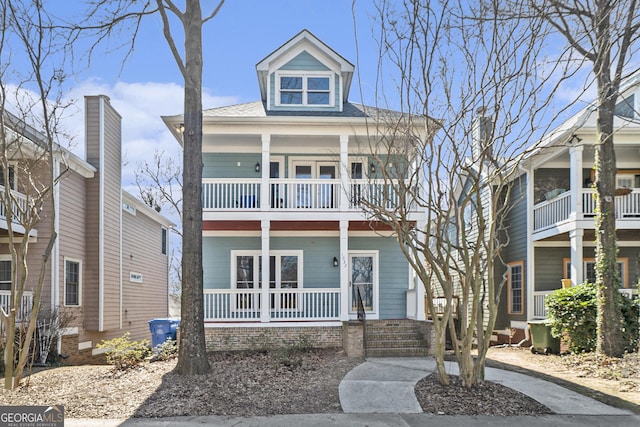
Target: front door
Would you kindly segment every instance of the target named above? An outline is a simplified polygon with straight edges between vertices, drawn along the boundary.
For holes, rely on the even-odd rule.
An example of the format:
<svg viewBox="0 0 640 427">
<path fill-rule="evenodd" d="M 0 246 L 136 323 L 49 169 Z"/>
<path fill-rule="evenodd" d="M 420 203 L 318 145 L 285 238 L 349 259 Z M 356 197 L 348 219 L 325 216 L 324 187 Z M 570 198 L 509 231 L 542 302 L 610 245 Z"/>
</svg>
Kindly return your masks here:
<svg viewBox="0 0 640 427">
<path fill-rule="evenodd" d="M 351 290 L 350 295 L 350 311 L 352 314 L 357 313 L 361 300 L 365 313 L 374 312 L 377 305 L 377 285 L 376 287 L 377 273 L 376 258 L 373 254 L 359 253 L 354 253 L 349 255 L 349 268 L 350 286 Z"/>
</svg>

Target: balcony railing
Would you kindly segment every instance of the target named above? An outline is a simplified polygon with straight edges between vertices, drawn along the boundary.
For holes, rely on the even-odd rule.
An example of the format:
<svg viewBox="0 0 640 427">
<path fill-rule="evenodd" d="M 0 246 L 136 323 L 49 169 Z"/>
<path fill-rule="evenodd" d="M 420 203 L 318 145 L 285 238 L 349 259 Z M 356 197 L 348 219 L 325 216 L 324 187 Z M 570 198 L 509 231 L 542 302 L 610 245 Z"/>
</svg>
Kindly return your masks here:
<svg viewBox="0 0 640 427">
<path fill-rule="evenodd" d="M 11 191 L 12 197 L 17 206 L 14 205 L 13 214 L 13 223 L 23 223 L 23 213 L 26 212 L 27 204 L 27 200 L 25 195 L 15 191 Z M 7 204 L 4 199 L 5 191 L 5 187 L 0 185 L 0 218 L 6 220 L 7 216 Z"/>
<path fill-rule="evenodd" d="M 323 289 L 317 288 L 315 289 L 269 289 L 268 298 L 269 310 L 268 308 L 269 321 L 332 321 L 340 319 L 340 289 L 336 288 Z M 214 322 L 261 322 L 262 293 L 260 289 L 204 289 L 205 321 Z"/>
<path fill-rule="evenodd" d="M 390 209 L 396 207 L 402 201 L 393 184 L 379 180 L 353 180 L 349 182 L 347 188 L 343 189 L 341 180 L 332 179 L 271 179 L 268 183 L 269 189 L 267 201 L 261 200 L 261 191 L 262 181 L 258 179 L 204 179 L 202 193 L 203 209 L 211 211 L 234 210 L 256 210 L 268 208 L 272 210 L 330 210 L 341 211 L 362 209 L 367 202 Z M 346 206 L 341 206 L 342 192 L 346 193 Z"/>
<path fill-rule="evenodd" d="M 534 231 L 541 231 L 569 219 L 571 213 L 575 211 L 576 207 L 571 205 L 571 192 L 566 192 L 551 200 L 540 203 L 534 206 Z M 635 218 L 640 219 L 640 189 L 632 189 L 628 195 L 615 196 L 615 211 L 616 219 L 624 219 Z M 577 215 L 578 218 L 583 217 L 590 218 L 595 216 L 596 208 L 596 201 L 594 189 L 581 189 L 580 195 L 582 198 L 582 212 Z"/>
<path fill-rule="evenodd" d="M 16 322 L 21 322 L 26 319 L 31 314 L 31 310 L 33 305 L 33 293 L 29 291 L 26 291 L 23 293 L 21 305 L 16 317 Z M 10 291 L 6 290 L 0 290 L 0 306 L 4 311 L 8 313 L 10 308 Z M 0 322 L 0 337 L 4 331 L 4 322 Z"/>
</svg>

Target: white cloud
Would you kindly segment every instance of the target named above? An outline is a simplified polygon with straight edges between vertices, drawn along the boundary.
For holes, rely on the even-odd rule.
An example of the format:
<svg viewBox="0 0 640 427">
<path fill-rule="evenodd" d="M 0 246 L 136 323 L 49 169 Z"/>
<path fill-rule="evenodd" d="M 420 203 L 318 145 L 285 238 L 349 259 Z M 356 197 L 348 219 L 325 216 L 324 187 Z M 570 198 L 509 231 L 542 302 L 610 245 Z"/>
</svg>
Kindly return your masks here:
<svg viewBox="0 0 640 427">
<path fill-rule="evenodd" d="M 113 85 L 97 80 L 91 79 L 76 85 L 69 94 L 69 99 L 74 100 L 74 106 L 68 110 L 65 126 L 69 133 L 76 136 L 69 149 L 84 159 L 84 95 L 107 95 L 110 99 L 110 103 L 122 117 L 122 147 L 123 159 L 122 186 L 131 188 L 135 183 L 134 171 L 143 161 L 152 159 L 155 151 L 163 151 L 174 158 L 181 158 L 181 147 L 169 132 L 161 118 L 162 115 L 173 115 L 182 113 L 183 103 L 183 87 L 174 83 L 158 83 L 154 82 L 138 83 L 117 82 Z M 203 107 L 208 108 L 235 103 L 237 99 L 233 97 L 217 97 L 211 94 L 205 89 L 203 93 Z"/>
</svg>

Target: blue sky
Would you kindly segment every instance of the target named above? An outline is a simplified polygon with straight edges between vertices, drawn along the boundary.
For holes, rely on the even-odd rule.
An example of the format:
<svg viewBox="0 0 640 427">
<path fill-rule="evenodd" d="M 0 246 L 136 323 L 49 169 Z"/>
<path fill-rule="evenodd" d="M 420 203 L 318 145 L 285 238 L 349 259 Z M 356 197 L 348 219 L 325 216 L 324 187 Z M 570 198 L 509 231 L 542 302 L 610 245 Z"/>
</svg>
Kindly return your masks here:
<svg viewBox="0 0 640 427">
<path fill-rule="evenodd" d="M 376 12 L 372 1 L 323 0 L 227 0 L 217 16 L 203 27 L 204 56 L 203 107 L 207 108 L 259 100 L 259 90 L 254 65 L 303 29 L 309 30 L 340 54 L 357 66 L 350 101 L 361 102 L 358 79 L 361 78 L 366 102 L 372 103 L 376 67 L 379 57 L 377 44 L 372 36 L 372 17 Z M 108 52 L 104 47 L 91 60 L 90 67 L 78 66 L 81 71 L 71 77 L 69 97 L 77 100 L 69 125 L 72 133 L 78 135 L 71 148 L 80 156 L 84 156 L 81 121 L 83 104 L 82 97 L 86 95 L 106 94 L 123 118 L 123 151 L 124 157 L 123 186 L 133 193 L 137 193 L 133 173 L 136 167 L 157 149 L 176 157 L 180 148 L 161 121 L 160 116 L 182 113 L 182 79 L 163 37 L 160 19 L 154 16 L 144 22 L 136 41 L 135 48 L 123 65 L 123 52 Z M 78 14 L 77 4 L 66 2 L 54 2 L 59 17 L 71 20 Z M 121 40 L 113 40 L 112 47 L 127 40 L 129 36 L 123 31 Z M 204 12 L 211 5 L 218 1 L 202 1 Z"/>
</svg>

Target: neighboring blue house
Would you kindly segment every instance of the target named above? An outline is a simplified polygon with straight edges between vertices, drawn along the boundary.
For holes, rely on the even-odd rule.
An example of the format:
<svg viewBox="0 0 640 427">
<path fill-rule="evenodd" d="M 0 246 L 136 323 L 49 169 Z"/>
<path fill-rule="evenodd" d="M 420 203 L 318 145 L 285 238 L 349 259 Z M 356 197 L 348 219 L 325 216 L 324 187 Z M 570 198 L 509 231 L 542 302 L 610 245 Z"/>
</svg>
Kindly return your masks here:
<svg viewBox="0 0 640 427">
<path fill-rule="evenodd" d="M 350 322 L 358 317 L 358 290 L 368 322 L 389 325 L 409 324 L 404 319 L 424 320 L 424 293 L 422 287 L 415 288 L 412 271 L 401 251 L 396 238 L 388 229 L 364 215 L 360 201 L 362 196 L 384 192 L 385 188 L 378 175 L 372 150 L 390 112 L 348 102 L 355 67 L 308 31 L 304 30 L 256 64 L 261 99 L 255 102 L 205 110 L 203 116 L 203 249 L 206 329 L 208 348 L 240 348 L 259 339 L 290 342 L 307 335 L 319 345 L 342 345 Z M 163 117 L 171 132 L 180 141 L 183 116 Z M 408 218 L 417 224 L 424 220 L 424 213 L 417 210 Z"/>
<path fill-rule="evenodd" d="M 597 135 L 595 106 L 590 105 L 542 139 L 537 149 L 520 164 L 524 174 L 518 177 L 510 198 L 515 205 L 509 216 L 511 243 L 502 256 L 507 264 L 508 281 L 501 298 L 501 308 L 496 325 L 497 329 L 510 327 L 521 330 L 523 336 L 528 320 L 546 317 L 544 298 L 552 291 L 561 287 L 563 279 L 567 286 L 595 280 L 595 200 L 592 185 L 594 180 L 595 146 Z M 628 296 L 637 294 L 640 271 L 640 114 L 640 75 L 636 74 L 624 82 L 616 109 L 615 128 L 615 149 L 617 165 L 616 227 L 619 251 L 618 256 L 622 286 L 621 292 Z"/>
</svg>

